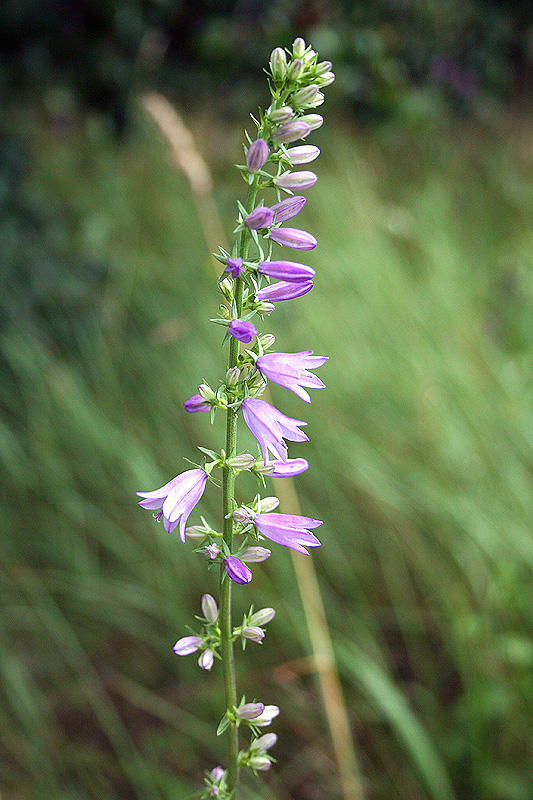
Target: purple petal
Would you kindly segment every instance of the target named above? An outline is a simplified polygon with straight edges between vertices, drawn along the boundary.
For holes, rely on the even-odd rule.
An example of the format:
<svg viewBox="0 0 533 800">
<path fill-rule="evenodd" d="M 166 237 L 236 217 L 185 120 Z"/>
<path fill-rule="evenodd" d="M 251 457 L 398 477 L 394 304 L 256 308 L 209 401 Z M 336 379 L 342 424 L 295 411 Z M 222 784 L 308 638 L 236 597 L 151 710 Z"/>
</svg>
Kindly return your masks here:
<svg viewBox="0 0 533 800">
<path fill-rule="evenodd" d="M 317 240 L 309 233 L 298 229 L 290 228 L 272 228 L 269 233 L 269 238 L 281 245 L 294 249 L 305 250 L 305 251 L 314 249 L 317 244 Z"/>
<path fill-rule="evenodd" d="M 225 560 L 225 566 L 228 576 L 235 582 L 242 585 L 249 583 L 252 579 L 253 576 L 251 571 L 239 558 L 230 555 Z"/>
<path fill-rule="evenodd" d="M 272 284 L 259 290 L 256 296 L 258 301 L 265 301 L 278 302 L 297 298 L 307 293 L 313 288 L 313 284 L 312 280 L 295 283 L 282 281 Z"/>
</svg>

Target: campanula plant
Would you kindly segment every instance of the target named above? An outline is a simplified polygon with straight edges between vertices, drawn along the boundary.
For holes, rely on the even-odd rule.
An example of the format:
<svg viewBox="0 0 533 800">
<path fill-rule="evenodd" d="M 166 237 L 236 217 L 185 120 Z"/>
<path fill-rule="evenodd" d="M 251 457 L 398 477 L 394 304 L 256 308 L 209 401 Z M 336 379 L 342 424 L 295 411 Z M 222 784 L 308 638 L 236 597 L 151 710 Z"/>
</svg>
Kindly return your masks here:
<svg viewBox="0 0 533 800">
<path fill-rule="evenodd" d="M 170 534 L 178 526 L 181 540 L 192 539 L 209 566 L 220 565 L 220 594 L 218 602 L 208 593 L 201 598 L 201 629 L 177 640 L 173 651 L 180 656 L 196 654 L 199 667 L 209 671 L 220 661 L 224 677 L 226 701 L 217 732 L 228 737 L 227 764 L 206 771 L 203 799 L 238 800 L 240 770 L 267 771 L 275 759 L 269 753 L 276 743 L 276 733 L 261 733 L 278 716 L 279 707 L 259 701 L 248 702 L 237 693 L 234 662 L 235 641 L 262 643 L 265 635 L 264 626 L 274 618 L 274 608 L 251 609 L 238 627 L 232 623 L 232 585 L 247 586 L 254 578 L 250 565 L 264 561 L 271 555 L 265 540 L 308 554 L 308 548 L 321 545 L 312 531 L 323 523 L 311 517 L 279 513 L 277 498 L 256 496 L 247 502 L 236 501 L 236 477 L 244 470 L 256 475 L 261 486 L 265 486 L 265 477 L 294 477 L 309 467 L 305 458 L 290 459 L 287 442 L 306 442 L 305 421 L 289 417 L 261 398 L 269 380 L 291 391 L 304 401 L 310 403 L 309 388 L 324 388 L 324 384 L 312 371 L 323 365 L 328 357 L 314 355 L 311 349 L 296 353 L 271 353 L 275 339 L 271 333 L 259 333 L 256 326 L 275 309 L 275 303 L 302 297 L 313 288 L 314 270 L 309 266 L 284 258 L 283 249 L 312 251 L 318 243 L 312 233 L 283 224 L 296 218 L 307 202 L 302 193 L 313 187 L 318 178 L 313 171 L 293 169 L 316 160 L 321 151 L 308 143 L 287 147 L 306 138 L 324 122 L 322 116 L 310 112 L 324 103 L 323 89 L 335 80 L 330 61 L 319 62 L 316 52 L 298 37 L 289 51 L 277 47 L 271 54 L 268 71 L 271 105 L 254 119 L 255 134 L 246 138 L 244 164 L 238 166 L 248 187 L 244 205 L 239 203 L 234 242 L 230 253 L 223 249 L 215 256 L 224 268 L 217 284 L 224 298 L 221 317 L 211 321 L 223 327 L 229 351 L 226 372 L 216 389 L 204 383 L 184 403 L 187 413 L 226 414 L 226 442 L 220 453 L 201 447 L 203 462 L 175 477 L 159 489 L 137 493 L 142 499 L 139 506 L 152 511 Z M 185 526 L 208 484 L 217 485 L 211 474 L 218 469 L 222 472 L 222 523 L 213 529 L 202 517 L 202 525 Z M 237 431 L 240 418 L 258 443 L 258 456 L 237 450 Z"/>
</svg>

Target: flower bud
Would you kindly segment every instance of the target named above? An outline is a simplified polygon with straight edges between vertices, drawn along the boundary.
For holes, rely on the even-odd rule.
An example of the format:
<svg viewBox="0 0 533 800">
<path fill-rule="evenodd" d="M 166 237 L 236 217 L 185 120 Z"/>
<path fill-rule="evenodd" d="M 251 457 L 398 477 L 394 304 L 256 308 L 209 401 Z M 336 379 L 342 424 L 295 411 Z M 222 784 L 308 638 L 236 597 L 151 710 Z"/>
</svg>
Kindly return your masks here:
<svg viewBox="0 0 533 800">
<path fill-rule="evenodd" d="M 292 51 L 295 58 L 302 58 L 305 52 L 306 48 L 306 44 L 303 38 L 298 37 L 293 41 Z"/>
<path fill-rule="evenodd" d="M 268 756 L 258 755 L 253 755 L 248 761 L 248 765 L 251 769 L 259 771 L 267 771 L 270 767 L 272 762 Z"/>
<path fill-rule="evenodd" d="M 233 518 L 235 522 L 242 525 L 246 525 L 250 520 L 249 514 L 246 509 L 242 508 L 236 509 L 233 513 Z"/>
<path fill-rule="evenodd" d="M 211 649 L 207 649 L 202 652 L 198 660 L 198 664 L 202 669 L 207 670 L 211 670 L 214 660 L 214 654 Z"/>
<path fill-rule="evenodd" d="M 197 651 L 202 644 L 202 638 L 198 636 L 187 636 L 178 640 L 173 648 L 174 654 L 181 656 L 189 655 Z"/>
<path fill-rule="evenodd" d="M 257 331 L 251 322 L 244 320 L 232 320 L 229 326 L 229 333 L 237 340 L 247 344 L 250 343 L 257 334 Z"/>
<path fill-rule="evenodd" d="M 262 315 L 268 315 L 274 312 L 275 307 L 272 303 L 266 302 L 260 302 L 256 308 L 257 312 Z"/>
<path fill-rule="evenodd" d="M 255 458 L 253 455 L 246 453 L 240 454 L 228 460 L 227 463 L 228 466 L 234 469 L 250 469 L 254 466 L 255 462 Z"/>
<path fill-rule="evenodd" d="M 225 377 L 226 385 L 229 386 L 234 386 L 238 383 L 240 376 L 241 372 L 239 368 L 236 366 L 228 370 Z"/>
<path fill-rule="evenodd" d="M 303 73 L 305 68 L 302 59 L 297 58 L 292 61 L 288 67 L 287 72 L 287 79 L 291 82 L 296 83 L 299 79 Z"/>
<path fill-rule="evenodd" d="M 232 283 L 229 279 L 225 278 L 225 279 L 219 281 L 218 285 L 220 290 L 226 299 L 230 302 L 232 301 Z"/>
<path fill-rule="evenodd" d="M 268 705 L 264 707 L 264 711 L 258 716 L 254 718 L 254 725 L 261 727 L 270 725 L 272 721 L 279 713 L 279 708 L 274 705 Z"/>
<path fill-rule="evenodd" d="M 266 548 L 259 546 L 249 546 L 241 555 L 241 561 L 249 563 L 259 563 L 268 559 L 271 555 L 271 551 Z"/>
<path fill-rule="evenodd" d="M 306 108 L 316 108 L 323 104 L 325 99 L 325 98 L 322 92 L 317 92 L 317 93 L 313 102 L 308 104 Z"/>
<path fill-rule="evenodd" d="M 303 116 L 299 118 L 298 122 L 303 122 L 308 125 L 311 131 L 315 130 L 321 127 L 323 123 L 323 117 L 317 114 L 309 114 Z"/>
<path fill-rule="evenodd" d="M 272 732 L 265 734 L 252 742 L 251 749 L 258 751 L 267 751 L 276 744 L 278 738 L 276 734 Z"/>
<path fill-rule="evenodd" d="M 270 58 L 270 65 L 272 76 L 275 81 L 282 81 L 285 77 L 287 70 L 287 60 L 285 52 L 281 47 L 277 47 L 272 52 Z"/>
<path fill-rule="evenodd" d="M 206 620 L 210 623 L 215 623 L 218 617 L 218 608 L 215 599 L 209 594 L 203 594 L 201 602 L 202 612 Z"/>
<path fill-rule="evenodd" d="M 192 413 L 200 412 L 205 413 L 210 411 L 211 407 L 210 403 L 205 400 L 201 395 L 197 394 L 192 396 L 184 402 L 184 406 L 187 412 Z"/>
<path fill-rule="evenodd" d="M 218 766 L 211 770 L 210 775 L 213 781 L 218 782 L 224 777 L 225 772 L 222 767 Z M 268 733 L 267 736 L 269 735 Z M 265 737 L 260 737 L 263 738 Z M 262 748 L 265 749 L 267 748 Z"/>
<path fill-rule="evenodd" d="M 252 615 L 249 620 L 249 625 L 254 626 L 260 626 L 265 625 L 269 622 L 274 618 L 276 611 L 272 608 L 264 608 L 259 610 Z"/>
<path fill-rule="evenodd" d="M 318 83 L 320 88 L 324 88 L 334 82 L 336 75 L 332 72 L 328 72 L 316 79 Z"/>
<path fill-rule="evenodd" d="M 256 173 L 265 164 L 269 157 L 270 151 L 267 143 L 263 138 L 259 138 L 253 142 L 248 149 L 246 156 L 246 162 L 249 173 Z"/>
<path fill-rule="evenodd" d="M 267 119 L 274 124 L 281 124 L 287 122 L 291 120 L 294 114 L 293 109 L 289 106 L 283 106 L 282 108 L 269 110 L 267 113 Z"/>
<path fill-rule="evenodd" d="M 245 218 L 244 223 L 248 229 L 257 230 L 270 227 L 273 223 L 274 214 L 270 208 L 262 206 L 255 209 Z"/>
<path fill-rule="evenodd" d="M 225 560 L 225 568 L 228 575 L 232 580 L 238 584 L 244 585 L 251 581 L 253 576 L 251 570 L 238 558 L 234 556 L 228 556 Z"/>
<path fill-rule="evenodd" d="M 199 393 L 204 399 L 210 403 L 217 402 L 217 397 L 215 393 L 207 384 L 201 384 L 198 388 Z"/>
<path fill-rule="evenodd" d="M 293 477 L 301 474 L 308 469 L 308 462 L 302 458 L 298 458 L 296 459 L 289 459 L 285 462 L 277 460 L 270 462 L 272 469 L 271 474 L 270 472 L 271 477 L 276 478 Z"/>
<path fill-rule="evenodd" d="M 305 251 L 314 249 L 317 245 L 317 241 L 314 236 L 302 230 L 290 228 L 272 228 L 269 233 L 269 238 L 281 245 L 291 248 Z"/>
<path fill-rule="evenodd" d="M 291 191 L 303 191 L 312 187 L 317 182 L 317 177 L 315 173 L 303 170 L 298 172 L 287 171 L 273 179 L 273 182 L 278 188 Z"/>
<path fill-rule="evenodd" d="M 274 310 L 273 302 L 277 302 L 294 299 L 303 295 L 310 291 L 313 287 L 312 280 L 295 283 L 283 281 L 279 281 L 261 289 L 257 293 L 256 297 L 260 304 L 257 310 L 267 306 Z M 267 313 L 264 309 L 259 313 Z"/>
<path fill-rule="evenodd" d="M 300 165 L 309 163 L 317 158 L 320 154 L 320 150 L 318 147 L 311 145 L 303 145 L 287 149 L 287 155 L 288 159 L 292 165 Z"/>
<path fill-rule="evenodd" d="M 266 709 L 272 707 L 267 707 L 262 703 L 253 702 L 255 703 L 246 703 L 236 710 L 236 716 L 240 719 L 247 720 L 251 720 L 259 717 L 265 713 Z M 278 711 L 279 714 L 279 708 Z"/>
<path fill-rule="evenodd" d="M 206 532 L 199 526 L 190 526 L 185 529 L 186 536 L 192 540 L 196 540 L 200 541 L 206 538 Z"/>
<path fill-rule="evenodd" d="M 312 279 L 315 273 L 314 269 L 309 266 L 289 261 L 269 261 L 267 262 L 260 262 L 258 266 L 258 272 L 263 275 L 279 280 L 294 283 L 306 282 Z M 259 291 L 257 297 L 259 298 Z"/>
<path fill-rule="evenodd" d="M 266 350 L 273 346 L 275 342 L 275 337 L 272 333 L 267 333 L 259 337 L 259 340 L 263 349 Z"/>
<path fill-rule="evenodd" d="M 315 66 L 314 72 L 317 76 L 321 76 L 328 72 L 332 70 L 332 62 L 327 60 L 320 62 Z"/>
<path fill-rule="evenodd" d="M 259 643 L 261 643 L 265 635 L 264 631 L 260 627 L 256 626 L 247 626 L 243 627 L 241 632 L 243 637 L 252 641 Z"/>
<path fill-rule="evenodd" d="M 278 498 L 274 496 L 268 497 L 260 499 L 260 513 L 266 513 L 270 512 L 274 510 L 278 507 L 280 502 Z"/>
<path fill-rule="evenodd" d="M 271 209 L 275 215 L 274 219 L 275 223 L 282 223 L 296 216 L 302 209 L 307 201 L 303 196 L 292 196 L 271 206 Z"/>
<path fill-rule="evenodd" d="M 301 122 L 303 118 L 295 120 L 291 120 L 281 125 L 271 136 L 275 144 L 286 144 L 296 141 L 301 138 L 305 138 L 312 130 L 311 126 L 305 121 Z M 310 116 L 317 116 L 315 115 L 307 115 Z"/>
<path fill-rule="evenodd" d="M 308 105 L 313 102 L 318 92 L 318 86 L 315 84 L 311 84 L 296 91 L 292 97 L 292 101 L 295 105 L 303 107 Z"/>
</svg>

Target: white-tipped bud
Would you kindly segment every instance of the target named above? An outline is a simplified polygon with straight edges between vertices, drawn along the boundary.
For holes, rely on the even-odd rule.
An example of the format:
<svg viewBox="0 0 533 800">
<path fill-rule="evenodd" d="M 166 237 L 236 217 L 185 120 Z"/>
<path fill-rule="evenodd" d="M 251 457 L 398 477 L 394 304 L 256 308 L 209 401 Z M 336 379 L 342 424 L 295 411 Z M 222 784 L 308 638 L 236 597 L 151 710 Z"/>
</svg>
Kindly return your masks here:
<svg viewBox="0 0 533 800">
<path fill-rule="evenodd" d="M 314 83 L 295 92 L 292 99 L 295 104 L 296 105 L 304 107 L 308 105 L 313 102 L 318 92 L 318 86 Z"/>
<path fill-rule="evenodd" d="M 226 299 L 230 302 L 232 301 L 232 293 L 233 289 L 231 280 L 228 278 L 224 278 L 223 280 L 219 281 L 218 285 L 220 290 Z"/>
<path fill-rule="evenodd" d="M 248 766 L 254 770 L 261 771 L 267 771 L 271 765 L 271 761 L 269 757 L 265 755 L 255 755 L 250 758 L 248 762 Z"/>
<path fill-rule="evenodd" d="M 227 386 L 233 386 L 237 384 L 240 378 L 241 370 L 236 366 L 227 371 L 226 376 L 226 382 Z"/>
<path fill-rule="evenodd" d="M 252 742 L 251 747 L 252 750 L 261 751 L 266 751 L 273 747 L 276 743 L 278 738 L 276 734 L 272 732 L 265 734 Z"/>
<path fill-rule="evenodd" d="M 202 638 L 198 636 L 187 636 L 178 640 L 173 648 L 174 653 L 180 656 L 190 655 L 199 649 L 202 644 Z"/>
<path fill-rule="evenodd" d="M 291 120 L 294 114 L 293 109 L 289 106 L 284 106 L 278 109 L 270 110 L 267 112 L 267 116 L 270 121 L 275 124 L 281 124 Z"/>
<path fill-rule="evenodd" d="M 321 88 L 323 88 L 331 84 L 335 81 L 335 74 L 332 72 L 328 72 L 323 75 L 317 78 L 317 82 Z"/>
<path fill-rule="evenodd" d="M 239 719 L 250 720 L 262 717 L 266 710 L 274 707 L 270 706 L 265 707 L 263 703 L 252 702 L 254 703 L 247 703 L 241 706 L 237 709 L 236 714 Z M 279 713 L 279 708 L 276 712 Z"/>
<path fill-rule="evenodd" d="M 233 518 L 235 522 L 242 525 L 246 525 L 250 521 L 250 517 L 248 511 L 243 508 L 237 508 L 233 513 Z"/>
<path fill-rule="evenodd" d="M 271 512 L 276 509 L 279 505 L 279 499 L 274 496 L 263 498 L 260 501 L 260 513 L 267 513 Z"/>
<path fill-rule="evenodd" d="M 305 115 L 299 118 L 299 121 L 307 123 L 312 131 L 317 129 L 321 127 L 323 123 L 323 116 L 316 114 L 308 114 L 310 115 Z"/>
<path fill-rule="evenodd" d="M 310 163 L 320 155 L 320 149 L 313 145 L 304 145 L 287 149 L 287 156 L 292 166 Z"/>
<path fill-rule="evenodd" d="M 217 397 L 214 391 L 206 384 L 201 384 L 198 388 L 199 393 L 206 401 L 211 402 L 217 402 Z"/>
<path fill-rule="evenodd" d="M 306 44 L 303 38 L 298 37 L 293 41 L 292 51 L 295 58 L 301 59 L 305 52 L 306 48 Z"/>
<path fill-rule="evenodd" d="M 201 668 L 205 670 L 209 670 L 212 668 L 214 661 L 214 654 L 212 650 L 207 649 L 201 653 L 198 660 L 198 664 Z"/>
<path fill-rule="evenodd" d="M 297 58 L 292 61 L 287 70 L 287 77 L 289 81 L 295 83 L 299 80 L 305 69 L 304 64 L 302 60 Z"/>
<path fill-rule="evenodd" d="M 271 551 L 266 548 L 259 546 L 249 546 L 240 557 L 243 562 L 248 563 L 259 563 L 268 559 L 271 555 Z"/>
<path fill-rule="evenodd" d="M 190 526 L 185 529 L 186 536 L 192 540 L 197 541 L 201 541 L 205 539 L 207 534 L 200 526 Z"/>
<path fill-rule="evenodd" d="M 254 466 L 255 462 L 255 458 L 253 455 L 246 453 L 240 454 L 228 460 L 227 463 L 228 466 L 234 469 L 238 469 L 245 470 L 250 469 Z"/>
<path fill-rule="evenodd" d="M 285 52 L 281 47 L 277 47 L 272 52 L 270 58 L 270 66 L 272 75 L 275 81 L 281 81 L 285 78 L 287 71 L 287 60 Z"/>
<path fill-rule="evenodd" d="M 272 721 L 279 713 L 279 707 L 272 705 L 268 705 L 264 707 L 264 710 L 261 714 L 254 718 L 254 725 L 261 727 L 270 725 Z"/>
<path fill-rule="evenodd" d="M 257 305 L 256 310 L 259 314 L 267 315 L 273 313 L 275 309 L 274 304 L 267 301 L 262 301 Z"/>
<path fill-rule="evenodd" d="M 203 594 L 201 602 L 202 612 L 205 619 L 210 623 L 215 623 L 218 617 L 218 609 L 217 604 L 214 598 L 209 594 Z"/>
<path fill-rule="evenodd" d="M 260 340 L 263 350 L 266 350 L 273 346 L 275 342 L 275 337 L 272 333 L 268 333 L 260 336 Z"/>
<path fill-rule="evenodd" d="M 276 612 L 273 608 L 264 608 L 259 610 L 252 615 L 249 620 L 249 626 L 261 626 L 266 624 L 271 621 L 274 617 Z"/>
<path fill-rule="evenodd" d="M 328 72 L 332 70 L 332 62 L 325 60 L 326 61 L 319 62 L 316 66 L 314 71 L 317 76 L 321 76 Z"/>
<path fill-rule="evenodd" d="M 307 104 L 306 108 L 316 108 L 323 104 L 325 99 L 323 93 L 321 92 L 317 92 L 316 96 L 312 102 Z"/>
<path fill-rule="evenodd" d="M 261 643 L 265 635 L 264 631 L 260 627 L 256 626 L 244 626 L 241 632 L 243 637 L 252 641 L 259 643 Z"/>
</svg>

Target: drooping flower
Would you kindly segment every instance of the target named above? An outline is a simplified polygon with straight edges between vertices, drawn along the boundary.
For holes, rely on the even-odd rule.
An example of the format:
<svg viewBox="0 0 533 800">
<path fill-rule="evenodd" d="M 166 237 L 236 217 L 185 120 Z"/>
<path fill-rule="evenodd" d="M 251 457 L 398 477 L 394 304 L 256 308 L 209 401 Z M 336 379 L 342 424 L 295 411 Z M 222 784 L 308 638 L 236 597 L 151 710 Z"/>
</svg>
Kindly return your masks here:
<svg viewBox="0 0 533 800">
<path fill-rule="evenodd" d="M 263 138 L 259 138 L 253 142 L 248 149 L 246 156 L 246 162 L 249 173 L 255 173 L 267 162 L 270 152 L 267 142 Z"/>
<path fill-rule="evenodd" d="M 265 301 L 278 302 L 297 298 L 309 292 L 313 287 L 313 280 L 308 280 L 297 283 L 282 281 L 277 282 L 268 286 L 264 287 L 258 291 L 256 296 L 258 301 L 263 302 Z"/>
<path fill-rule="evenodd" d="M 295 459 L 288 459 L 286 463 L 276 460 L 272 461 L 273 471 L 269 473 L 271 477 L 276 478 L 293 477 L 301 474 L 308 469 L 308 462 L 303 458 L 299 458 Z"/>
<path fill-rule="evenodd" d="M 283 173 L 274 179 L 274 183 L 278 188 L 291 191 L 303 191 L 312 187 L 317 181 L 317 175 L 311 171 L 306 170 L 302 170 L 297 172 L 288 171 Z M 275 221 L 280 221 L 278 217 Z"/>
<path fill-rule="evenodd" d="M 244 220 L 244 224 L 250 229 L 257 230 L 270 227 L 273 223 L 274 217 L 274 212 L 269 207 L 261 206 L 252 211 Z"/>
<path fill-rule="evenodd" d="M 299 118 L 298 120 L 291 120 L 283 124 L 273 133 L 272 138 L 275 144 L 290 143 L 296 141 L 301 138 L 305 138 L 311 131 L 311 126 L 306 122 L 301 122 Z"/>
<path fill-rule="evenodd" d="M 254 526 L 259 533 L 272 541 L 305 554 L 309 554 L 305 547 L 321 546 L 319 540 L 306 528 L 315 528 L 321 525 L 322 521 L 303 516 L 275 513 L 270 514 L 256 514 L 254 518 Z"/>
<path fill-rule="evenodd" d="M 173 648 L 174 653 L 180 656 L 184 656 L 189 655 L 197 651 L 202 644 L 202 638 L 198 636 L 187 636 L 178 640 Z"/>
<path fill-rule="evenodd" d="M 179 523 L 179 531 L 181 540 L 185 543 L 185 528 L 188 517 L 203 495 L 208 474 L 201 468 L 186 471 L 177 476 L 159 489 L 149 492 L 137 492 L 136 494 L 144 499 L 138 504 L 143 508 L 151 510 L 161 509 L 158 519 L 162 518 L 165 528 L 170 534 Z"/>
<path fill-rule="evenodd" d="M 303 208 L 306 202 L 306 198 L 302 196 L 293 196 L 287 198 L 284 200 L 274 204 L 270 207 L 275 215 L 274 221 L 277 223 L 282 223 L 296 216 Z"/>
<path fill-rule="evenodd" d="M 204 399 L 201 395 L 197 394 L 192 396 L 184 402 L 184 406 L 187 412 L 192 413 L 200 412 L 205 413 L 209 412 L 211 408 L 211 404 Z"/>
<path fill-rule="evenodd" d="M 257 334 L 256 330 L 252 323 L 244 320 L 231 320 L 229 327 L 229 333 L 238 340 L 244 343 L 250 343 Z"/>
<path fill-rule="evenodd" d="M 314 249 L 317 244 L 316 238 L 309 233 L 298 229 L 281 227 L 279 228 L 272 228 L 269 233 L 269 238 L 281 245 L 294 249 L 305 250 L 305 251 Z"/>
<path fill-rule="evenodd" d="M 325 363 L 328 359 L 324 357 L 313 356 L 313 351 L 305 351 L 297 353 L 275 353 L 262 355 L 256 360 L 256 365 L 264 377 L 279 385 L 289 389 L 306 402 L 312 401 L 309 394 L 304 387 L 315 388 L 325 388 L 325 384 L 317 377 L 308 371 L 308 369 L 316 369 Z"/>
<path fill-rule="evenodd" d="M 229 555 L 225 560 L 225 566 L 228 576 L 235 582 L 242 585 L 249 583 L 252 579 L 253 576 L 251 571 L 238 557 Z"/>
<path fill-rule="evenodd" d="M 308 423 L 290 418 L 265 401 L 251 398 L 246 398 L 242 403 L 243 416 L 248 427 L 259 443 L 266 466 L 269 451 L 280 460 L 286 461 L 288 457 L 288 451 L 284 438 L 293 441 L 308 441 L 308 437 L 298 428 Z"/>
<path fill-rule="evenodd" d="M 316 271 L 309 266 L 289 261 L 267 261 L 265 262 L 260 262 L 258 266 L 258 272 L 272 278 L 290 283 L 297 283 L 306 282 L 311 281 Z"/>
<path fill-rule="evenodd" d="M 246 271 L 242 265 L 244 260 L 240 257 L 234 258 L 228 258 L 226 269 L 225 267 L 224 272 L 226 274 L 230 274 L 233 278 L 237 278 Z"/>
<path fill-rule="evenodd" d="M 287 157 L 292 166 L 310 163 L 320 155 L 320 149 L 313 145 L 303 145 L 291 148 L 287 150 Z"/>
</svg>

